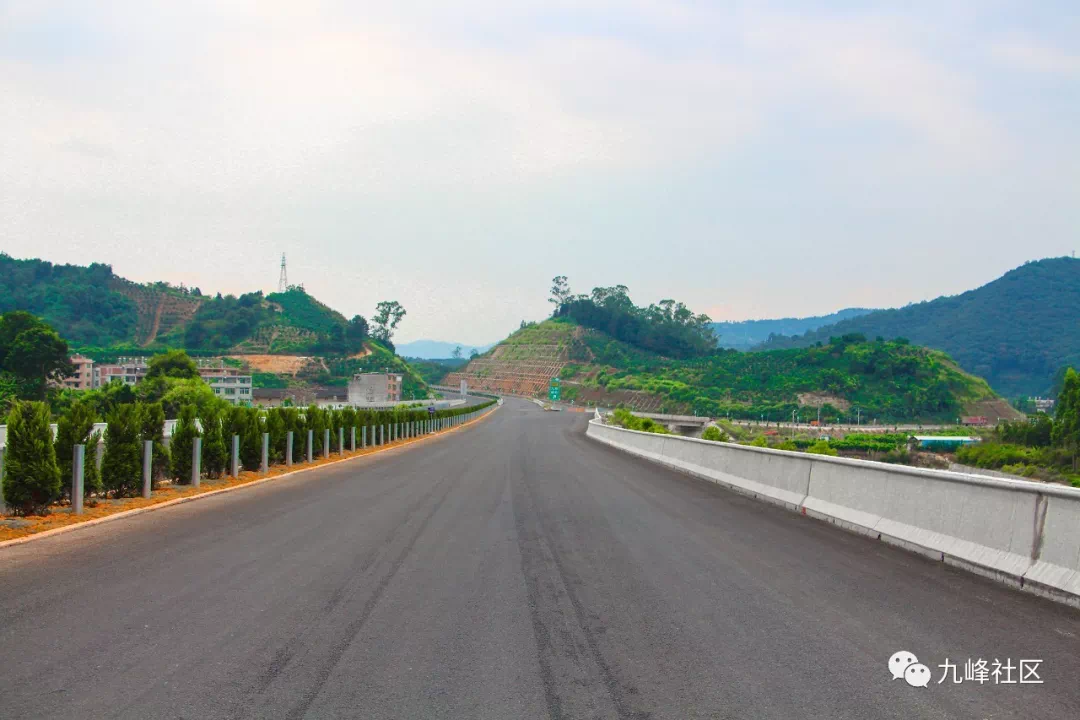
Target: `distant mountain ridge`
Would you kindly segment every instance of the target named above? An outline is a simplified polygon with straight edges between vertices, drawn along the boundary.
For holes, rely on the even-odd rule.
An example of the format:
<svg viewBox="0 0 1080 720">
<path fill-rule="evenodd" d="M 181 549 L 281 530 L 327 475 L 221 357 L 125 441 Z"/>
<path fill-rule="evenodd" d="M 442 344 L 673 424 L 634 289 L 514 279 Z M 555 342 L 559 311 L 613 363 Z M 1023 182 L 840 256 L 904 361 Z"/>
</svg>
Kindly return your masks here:
<svg viewBox="0 0 1080 720">
<path fill-rule="evenodd" d="M 871 339 L 880 336 L 888 339 L 903 337 L 917 344 L 945 351 L 966 371 L 985 378 L 996 391 L 1006 397 L 1048 394 L 1056 376 L 1065 365 L 1080 366 L 1080 260 L 1064 257 L 1029 262 L 974 290 L 896 309 L 880 310 L 821 327 L 796 337 L 775 337 L 754 349 L 774 349 L 810 346 L 844 334 L 860 333 Z"/>
<path fill-rule="evenodd" d="M 455 349 L 461 346 L 463 358 L 468 358 L 473 350 L 482 353 L 493 347 L 494 343 L 478 346 L 435 340 L 422 339 L 406 343 L 396 344 L 397 351 L 401 356 L 428 360 L 435 359 L 445 359 L 452 358 Z"/>
<path fill-rule="evenodd" d="M 719 347 L 746 351 L 761 343 L 766 342 L 771 335 L 782 335 L 786 336 L 801 335 L 809 331 L 847 319 L 864 315 L 874 310 L 864 308 L 847 308 L 828 315 L 799 318 L 790 318 L 719 322 L 710 324 L 719 339 Z"/>
<path fill-rule="evenodd" d="M 21 309 L 42 317 L 78 350 L 119 350 L 130 353 L 173 347 L 197 353 L 253 352 L 344 355 L 359 352 L 367 335 L 367 324 L 350 321 L 299 288 L 266 295 L 258 291 L 239 296 L 205 295 L 195 288 L 176 287 L 163 283 L 137 284 L 114 274 L 111 267 L 102 263 L 85 266 L 55 264 L 37 259 L 17 259 L 0 252 L 0 313 Z"/>
</svg>

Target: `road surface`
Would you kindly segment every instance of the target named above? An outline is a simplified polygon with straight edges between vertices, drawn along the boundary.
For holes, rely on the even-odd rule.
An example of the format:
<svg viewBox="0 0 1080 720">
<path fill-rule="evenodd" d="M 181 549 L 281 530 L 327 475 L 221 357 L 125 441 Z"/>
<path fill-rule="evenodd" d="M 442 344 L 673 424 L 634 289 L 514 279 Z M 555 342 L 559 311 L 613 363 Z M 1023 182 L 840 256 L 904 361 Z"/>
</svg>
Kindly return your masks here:
<svg viewBox="0 0 1080 720">
<path fill-rule="evenodd" d="M 124 718 L 764 718 L 1064 718 L 1080 718 L 1080 613 L 631 458 L 583 437 L 587 414 L 544 412 L 531 403 L 512 399 L 484 421 L 446 436 L 251 489 L 0 551 L 0 713 L 3 717 Z M 979 660 L 1040 659 L 1041 685 L 937 684 L 943 663 Z M 931 686 L 917 689 L 889 676 L 886 660 L 899 649 L 914 653 L 933 670 Z"/>
</svg>

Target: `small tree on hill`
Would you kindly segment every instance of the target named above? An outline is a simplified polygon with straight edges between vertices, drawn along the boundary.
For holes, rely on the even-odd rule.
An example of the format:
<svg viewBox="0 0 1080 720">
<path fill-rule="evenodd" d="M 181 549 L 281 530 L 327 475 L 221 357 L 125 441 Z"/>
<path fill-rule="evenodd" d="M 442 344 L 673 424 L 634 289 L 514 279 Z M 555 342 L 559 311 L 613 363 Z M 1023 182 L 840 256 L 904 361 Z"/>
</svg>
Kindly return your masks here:
<svg viewBox="0 0 1080 720">
<path fill-rule="evenodd" d="M 105 449 L 102 467 L 102 482 L 105 489 L 118 497 L 134 496 L 141 483 L 141 456 L 139 442 L 140 433 L 139 420 L 139 411 L 137 405 L 120 405 L 108 415 L 105 436 Z"/>
<path fill-rule="evenodd" d="M 49 505 L 59 498 L 61 482 L 60 470 L 57 464 L 51 431 L 49 410 L 45 403 L 20 401 L 15 402 L 7 420 L 7 447 L 5 455 L 3 490 L 5 500 L 19 515 L 47 514 Z"/>
</svg>

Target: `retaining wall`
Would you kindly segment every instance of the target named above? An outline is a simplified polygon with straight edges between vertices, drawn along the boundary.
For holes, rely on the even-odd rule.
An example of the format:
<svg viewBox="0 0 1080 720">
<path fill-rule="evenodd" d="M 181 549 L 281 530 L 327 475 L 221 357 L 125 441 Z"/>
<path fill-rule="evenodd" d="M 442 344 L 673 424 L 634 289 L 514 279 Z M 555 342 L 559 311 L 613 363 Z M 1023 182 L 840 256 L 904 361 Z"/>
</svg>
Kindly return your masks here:
<svg viewBox="0 0 1080 720">
<path fill-rule="evenodd" d="M 1080 607 L 1080 489 L 945 471 L 919 469 L 861 460 L 813 455 L 628 430 L 593 420 L 589 422 L 588 437 L 654 462 L 721 484 L 729 489 L 758 498 L 1007 583 L 1023 589 Z"/>
</svg>

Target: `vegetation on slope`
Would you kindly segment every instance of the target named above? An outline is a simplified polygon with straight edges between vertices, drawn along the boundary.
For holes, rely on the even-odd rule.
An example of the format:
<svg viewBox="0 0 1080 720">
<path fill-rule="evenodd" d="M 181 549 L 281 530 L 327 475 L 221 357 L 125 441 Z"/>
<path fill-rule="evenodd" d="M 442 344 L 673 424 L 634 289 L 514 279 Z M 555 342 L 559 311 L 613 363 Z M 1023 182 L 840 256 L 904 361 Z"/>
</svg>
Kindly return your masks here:
<svg viewBox="0 0 1080 720">
<path fill-rule="evenodd" d="M 339 313 L 318 301 L 300 288 L 292 288 L 283 293 L 273 293 L 264 297 L 261 292 L 248 293 L 238 297 L 218 295 L 205 301 L 187 324 L 160 339 L 162 344 L 180 346 L 195 352 L 204 351 L 223 352 L 234 348 L 247 351 L 343 354 L 359 351 L 368 335 L 368 322 L 359 315 L 348 321 Z"/>
<path fill-rule="evenodd" d="M 901 342 L 867 341 L 861 336 L 848 336 L 821 347 L 747 353 L 730 350 L 688 360 L 674 360 L 647 353 L 594 331 L 584 338 L 595 359 L 588 368 L 570 367 L 572 374 L 581 374 L 585 385 L 599 386 L 608 391 L 635 390 L 663 396 L 698 414 L 772 420 L 790 420 L 793 413 L 804 420 L 816 418 L 819 407 L 823 421 L 847 418 L 859 409 L 863 418 L 883 421 L 924 420 L 955 421 L 967 404 L 996 397 L 985 382 L 960 371 L 945 354 Z"/>
<path fill-rule="evenodd" d="M 409 365 L 421 378 L 428 385 L 441 384 L 447 374 L 461 369 L 467 364 L 468 360 L 461 358 L 437 359 L 429 359 L 407 358 Z"/>
<path fill-rule="evenodd" d="M 751 350 L 754 346 L 767 341 L 772 335 L 796 336 L 847 319 L 861 316 L 873 311 L 865 308 L 847 308 L 828 315 L 799 318 L 789 318 L 718 322 L 710 324 L 718 339 L 718 343 L 720 347 L 745 351 Z"/>
<path fill-rule="evenodd" d="M 123 295 L 108 288 L 114 276 L 109 265 L 93 264 L 88 267 L 69 265 L 57 265 L 37 259 L 19 260 L 0 252 L 0 313 L 22 310 L 40 317 L 62 336 L 77 344 L 100 346 L 134 339 L 136 316 L 134 303 Z"/>
<path fill-rule="evenodd" d="M 1080 328 L 1077 311 L 1080 306 L 1080 259 L 1056 258 L 1028 263 L 981 287 L 962 294 L 890 310 L 879 310 L 795 337 L 775 337 L 758 349 L 808 347 L 838 335 L 861 333 L 868 337 L 907 338 L 916 343 L 945 351 L 965 370 L 986 379 L 1000 393 L 1007 396 L 1047 395 L 1055 384 L 1055 378 L 1064 366 L 1080 364 Z"/>
<path fill-rule="evenodd" d="M 590 295 L 572 295 L 563 275 L 554 279 L 551 301 L 556 307 L 554 318 L 568 318 L 583 326 L 604 332 L 612 337 L 646 351 L 677 358 L 688 358 L 709 353 L 717 346 L 708 315 L 694 313 L 682 303 L 667 299 L 645 307 L 636 306 L 630 299 L 627 286 L 595 287 Z"/>
</svg>

